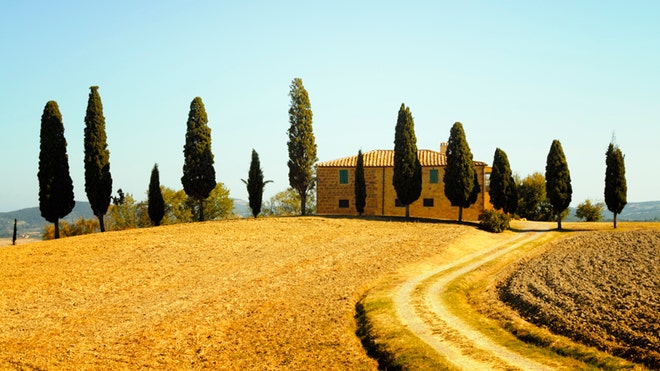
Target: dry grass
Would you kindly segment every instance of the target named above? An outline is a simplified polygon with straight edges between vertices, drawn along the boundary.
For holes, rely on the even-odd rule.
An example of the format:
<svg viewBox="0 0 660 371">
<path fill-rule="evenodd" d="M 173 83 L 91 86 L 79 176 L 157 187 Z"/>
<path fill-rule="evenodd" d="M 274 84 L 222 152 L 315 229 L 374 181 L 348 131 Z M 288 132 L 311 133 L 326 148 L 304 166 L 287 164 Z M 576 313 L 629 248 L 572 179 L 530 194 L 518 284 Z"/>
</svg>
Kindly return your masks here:
<svg viewBox="0 0 660 371">
<path fill-rule="evenodd" d="M 443 253 L 446 245 L 455 238 L 475 231 L 473 227 L 428 223 L 414 223 L 309 217 L 305 218 L 274 218 L 179 225 L 78 237 L 11 247 L 0 247 L 0 369 L 131 369 L 150 368 L 173 369 L 376 369 L 376 363 L 366 355 L 355 334 L 354 311 L 359 297 L 378 278 L 393 272 L 403 265 L 424 261 Z"/>
</svg>

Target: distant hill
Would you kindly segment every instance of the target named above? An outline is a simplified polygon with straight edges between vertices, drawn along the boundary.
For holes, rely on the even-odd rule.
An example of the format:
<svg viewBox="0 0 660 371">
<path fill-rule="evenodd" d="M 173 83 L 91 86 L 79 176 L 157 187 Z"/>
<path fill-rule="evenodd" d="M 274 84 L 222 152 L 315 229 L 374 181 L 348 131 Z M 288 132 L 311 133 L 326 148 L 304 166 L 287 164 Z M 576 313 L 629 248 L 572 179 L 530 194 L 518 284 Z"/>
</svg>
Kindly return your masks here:
<svg viewBox="0 0 660 371">
<path fill-rule="evenodd" d="M 616 218 L 620 221 L 660 221 L 660 201 L 650 201 L 646 202 L 642 202 L 628 203 L 621 214 Z M 606 207 L 602 213 L 602 221 L 609 221 L 613 220 L 613 215 Z M 569 210 L 569 214 L 565 220 L 568 221 L 579 221 L 575 214 L 576 209 L 571 207 Z"/>
<path fill-rule="evenodd" d="M 48 223 L 42 216 L 38 207 L 34 207 L 13 211 L 0 213 L 0 237 L 11 237 L 13 233 L 13 229 L 14 219 L 17 219 L 17 229 L 19 235 L 28 235 L 32 237 L 40 237 L 43 231 L 43 226 Z M 86 218 L 90 218 L 94 217 L 89 202 L 76 201 L 74 209 L 68 216 L 63 219 L 69 223 L 73 222 L 81 217 Z"/>
<path fill-rule="evenodd" d="M 33 207 L 15 211 L 0 213 L 0 238 L 12 237 L 14 219 L 17 219 L 17 226 L 18 234 L 22 236 L 29 236 L 33 238 L 40 238 L 43 231 L 43 226 L 48 223 L 42 216 L 38 207 Z M 86 219 L 95 218 L 92 212 L 89 202 L 76 201 L 74 209 L 64 220 L 71 224 L 81 217 Z M 234 213 L 242 217 L 250 217 L 252 214 L 247 201 L 238 199 L 234 199 Z"/>
</svg>

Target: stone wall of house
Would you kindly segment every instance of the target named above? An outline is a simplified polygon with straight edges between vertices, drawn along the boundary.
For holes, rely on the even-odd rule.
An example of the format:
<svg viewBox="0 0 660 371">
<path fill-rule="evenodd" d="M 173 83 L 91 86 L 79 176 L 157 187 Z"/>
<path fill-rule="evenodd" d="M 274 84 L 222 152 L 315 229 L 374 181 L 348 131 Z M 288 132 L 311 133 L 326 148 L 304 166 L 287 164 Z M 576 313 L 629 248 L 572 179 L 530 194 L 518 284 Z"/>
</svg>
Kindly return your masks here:
<svg viewBox="0 0 660 371">
<path fill-rule="evenodd" d="M 354 181 L 355 173 L 354 168 L 328 167 L 317 167 L 317 213 L 329 215 L 356 215 L 354 191 Z M 423 181 L 422 186 L 422 193 L 419 199 L 410 205 L 410 213 L 411 217 L 454 219 L 458 219 L 458 207 L 452 207 L 444 194 L 444 184 L 442 180 L 444 175 L 444 167 L 423 167 L 422 172 Z M 396 192 L 392 184 L 393 168 L 389 167 L 366 167 L 365 172 L 365 180 L 367 187 L 367 197 L 364 215 L 405 216 L 405 207 L 396 206 Z M 485 166 L 476 166 L 479 173 L 479 180 L 482 190 L 476 203 L 463 211 L 463 219 L 475 221 L 483 210 L 492 208 L 484 182 L 486 178 L 486 172 L 490 173 L 490 168 Z M 438 170 L 438 183 L 430 183 L 430 173 L 432 169 Z M 346 170 L 348 174 L 348 181 L 345 185 L 340 183 L 340 170 Z"/>
</svg>

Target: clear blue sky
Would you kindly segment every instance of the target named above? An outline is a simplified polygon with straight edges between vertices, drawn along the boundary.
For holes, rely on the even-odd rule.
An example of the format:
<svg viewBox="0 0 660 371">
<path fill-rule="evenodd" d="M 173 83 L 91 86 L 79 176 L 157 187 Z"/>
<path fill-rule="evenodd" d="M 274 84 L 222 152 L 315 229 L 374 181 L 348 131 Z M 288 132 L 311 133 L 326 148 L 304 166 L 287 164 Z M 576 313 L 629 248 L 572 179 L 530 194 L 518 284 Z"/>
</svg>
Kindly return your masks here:
<svg viewBox="0 0 660 371">
<path fill-rule="evenodd" d="M 496 146 L 507 152 L 513 171 L 523 176 L 543 170 L 552 139 L 561 140 L 572 175 L 574 206 L 586 199 L 603 200 L 605 153 L 613 132 L 626 160 L 629 202 L 660 200 L 660 19 L 659 1 L 372 1 L 262 1 L 109 1 L 30 1 L 4 0 L 0 5 L 0 131 L 0 212 L 38 205 L 38 162 L 40 118 L 47 100 L 56 100 L 62 112 L 76 200 L 84 200 L 83 129 L 89 86 L 98 85 L 104 107 L 114 191 L 119 188 L 145 200 L 151 167 L 158 162 L 162 185 L 181 190 L 185 128 L 190 103 L 195 96 L 203 97 L 209 119 L 217 179 L 228 187 L 232 197 L 248 199 L 242 179 L 247 177 L 252 147 L 260 154 L 265 177 L 275 182 L 266 186 L 266 198 L 288 187 L 287 148 L 289 85 L 293 77 L 301 77 L 311 99 L 319 161 L 324 161 L 375 149 L 393 149 L 394 128 L 400 103 L 405 102 L 413 113 L 419 148 L 437 149 L 456 120 L 462 122 L 475 159 L 491 163 Z"/>
</svg>

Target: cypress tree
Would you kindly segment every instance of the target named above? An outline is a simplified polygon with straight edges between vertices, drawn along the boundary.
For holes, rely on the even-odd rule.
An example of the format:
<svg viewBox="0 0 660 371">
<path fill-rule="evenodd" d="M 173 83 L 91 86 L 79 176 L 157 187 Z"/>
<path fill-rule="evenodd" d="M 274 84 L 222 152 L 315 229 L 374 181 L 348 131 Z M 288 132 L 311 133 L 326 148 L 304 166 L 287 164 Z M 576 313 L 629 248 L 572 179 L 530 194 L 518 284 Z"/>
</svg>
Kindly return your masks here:
<svg viewBox="0 0 660 371">
<path fill-rule="evenodd" d="M 12 245 L 16 245 L 17 235 L 17 219 L 14 219 L 14 223 L 12 239 Z"/>
<path fill-rule="evenodd" d="M 214 158 L 211 148 L 211 129 L 207 126 L 208 120 L 204 105 L 200 97 L 195 97 L 191 103 L 187 124 L 186 141 L 184 148 L 184 155 L 185 159 L 183 169 L 183 175 L 181 179 L 185 193 L 190 197 L 199 202 L 199 221 L 204 221 L 204 216 L 203 205 L 205 200 L 216 186 L 215 171 L 213 166 Z"/>
<path fill-rule="evenodd" d="M 459 206 L 458 222 L 462 221 L 462 213 L 463 209 L 468 207 L 476 202 L 480 189 L 478 181 L 478 177 L 471 152 L 461 123 L 457 122 L 451 127 L 447 148 L 447 164 L 443 178 L 445 194 L 453 206 Z"/>
<path fill-rule="evenodd" d="M 627 187 L 625 175 L 625 170 L 624 157 L 619 147 L 610 142 L 606 155 L 606 164 L 605 187 L 604 193 L 605 201 L 609 211 L 613 212 L 613 227 L 617 228 L 617 215 L 621 213 L 627 203 Z"/>
<path fill-rule="evenodd" d="M 72 211 L 75 205 L 72 180 L 70 176 L 68 160 L 66 149 L 67 144 L 64 134 L 64 128 L 60 111 L 56 101 L 48 101 L 44 109 L 41 120 L 39 166 L 38 176 L 39 182 L 39 205 L 42 216 L 49 222 L 54 223 L 54 237 L 59 239 L 59 219 L 64 217 Z"/>
<path fill-rule="evenodd" d="M 406 218 L 409 218 L 409 205 L 418 199 L 421 195 L 422 183 L 422 169 L 417 153 L 416 138 L 414 130 L 414 121 L 410 109 L 402 103 L 399 110 L 395 131 L 394 152 L 393 185 L 397 194 L 398 200 L 405 206 L 406 212 Z"/>
<path fill-rule="evenodd" d="M 558 140 L 553 140 L 547 159 L 545 175 L 546 185 L 546 193 L 557 219 L 558 229 L 562 228 L 561 222 L 562 216 L 562 212 L 567 209 L 570 204 L 572 196 L 572 190 L 570 174 L 565 156 L 561 144 Z"/>
<path fill-rule="evenodd" d="M 159 226 L 165 214 L 165 204 L 160 186 L 158 165 L 156 163 L 152 169 L 148 192 L 148 214 L 151 221 L 154 226 Z"/>
<path fill-rule="evenodd" d="M 290 94 L 291 102 L 289 112 L 289 118 L 290 126 L 288 130 L 288 144 L 289 159 L 287 164 L 289 169 L 289 185 L 299 194 L 301 203 L 301 214 L 306 216 L 306 204 L 308 192 L 312 190 L 314 186 L 314 178 L 313 167 L 314 163 L 318 161 L 317 154 L 317 148 L 312 128 L 312 116 L 311 104 L 306 90 L 300 78 L 294 78 L 290 86 Z"/>
<path fill-rule="evenodd" d="M 490 201 L 497 210 L 501 209 L 506 213 L 513 213 L 516 211 L 518 199 L 515 181 L 513 178 L 508 158 L 505 152 L 497 147 L 494 156 L 492 171 L 490 177 L 490 190 L 489 188 Z"/>
<path fill-rule="evenodd" d="M 105 119 L 103 115 L 103 108 L 100 96 L 98 92 L 98 86 L 91 86 L 90 91 L 85 119 L 84 144 L 85 160 L 85 190 L 94 215 L 98 218 L 101 233 L 105 231 L 104 221 L 103 218 L 110 204 L 112 191 L 112 179 L 110 171 L 109 155 L 105 127 Z"/>
<path fill-rule="evenodd" d="M 355 179 L 354 183 L 355 197 L 355 202 L 356 210 L 361 217 L 366 205 L 366 185 L 364 171 L 364 164 L 363 155 L 361 150 L 358 150 L 357 161 L 355 171 Z"/>
<path fill-rule="evenodd" d="M 242 179 L 242 180 L 246 185 L 248 193 L 249 204 L 255 219 L 261 211 L 263 195 L 263 192 L 266 184 L 273 181 L 264 181 L 264 176 L 261 167 L 258 153 L 253 148 L 252 153 L 250 167 L 247 181 Z"/>
</svg>

